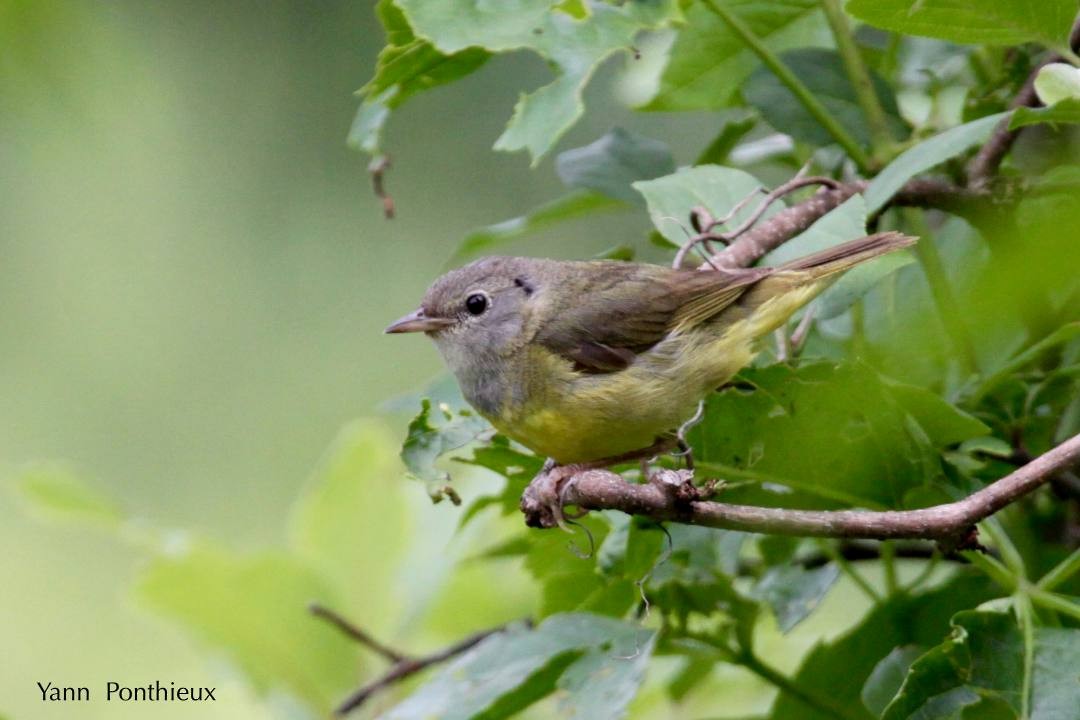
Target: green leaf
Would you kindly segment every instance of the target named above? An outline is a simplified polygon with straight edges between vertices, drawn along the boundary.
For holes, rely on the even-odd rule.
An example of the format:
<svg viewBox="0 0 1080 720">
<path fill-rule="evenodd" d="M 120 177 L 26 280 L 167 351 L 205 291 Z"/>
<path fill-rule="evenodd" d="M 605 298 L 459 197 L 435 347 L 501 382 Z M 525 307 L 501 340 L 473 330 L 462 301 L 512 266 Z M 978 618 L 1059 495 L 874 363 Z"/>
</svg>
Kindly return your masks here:
<svg viewBox="0 0 1080 720">
<path fill-rule="evenodd" d="M 1080 99 L 1080 69 L 1066 63 L 1049 63 L 1040 69 L 1034 82 L 1034 86 L 1037 95 L 1044 105 L 1050 106 L 1064 100 L 1074 99 Z"/>
<path fill-rule="evenodd" d="M 641 196 L 631 185 L 634 181 L 651 179 L 673 173 L 676 165 L 667 144 L 617 127 L 596 141 L 586 146 L 565 151 L 558 155 L 555 162 L 556 170 L 563 183 L 569 187 L 596 191 L 608 197 L 631 204 L 643 203 Z"/>
<path fill-rule="evenodd" d="M 918 0 L 852 0 L 846 5 L 848 13 L 869 24 L 895 32 L 930 37 L 962 43 L 979 44 L 1018 45 L 1027 42 L 1037 42 L 1053 48 L 1067 50 L 1067 38 L 1077 11 L 1076 0 Z"/>
<path fill-rule="evenodd" d="M 715 137 L 695 161 L 693 165 L 723 165 L 727 162 L 731 153 L 742 139 L 757 125 L 757 118 L 751 114 L 740 114 L 734 117 L 725 118 Z"/>
<path fill-rule="evenodd" d="M 340 607 L 332 588 L 317 573 L 295 558 L 274 551 L 245 557 L 207 544 L 195 543 L 154 559 L 137 583 L 136 596 L 156 611 L 184 625 L 196 637 L 215 651 L 222 652 L 240 667 L 256 689 L 263 693 L 273 690 L 284 691 L 306 701 L 325 715 L 345 690 L 355 683 L 355 668 L 358 657 L 357 646 L 343 634 L 306 612 L 313 598 Z"/>
<path fill-rule="evenodd" d="M 397 91 L 396 88 L 390 88 L 381 94 L 365 100 L 360 106 L 354 119 L 347 137 L 347 145 L 351 148 L 365 153 L 369 155 L 376 155 L 380 152 L 382 141 L 382 133 L 390 114 L 390 103 Z"/>
<path fill-rule="evenodd" d="M 482 510 L 489 506 L 498 506 L 504 516 L 518 511 L 521 494 L 528 482 L 539 473 L 543 461 L 535 455 L 522 453 L 511 447 L 508 440 L 503 436 L 496 436 L 489 443 L 474 448 L 469 458 L 454 458 L 457 462 L 485 468 L 499 474 L 507 480 L 501 493 L 479 498 L 465 510 L 459 522 L 459 527 L 463 527 Z"/>
<path fill-rule="evenodd" d="M 939 447 L 951 445 L 989 434 L 990 428 L 981 421 L 946 401 L 938 395 L 924 388 L 889 380 L 887 384 L 891 395 L 918 423 L 935 445 Z"/>
<path fill-rule="evenodd" d="M 632 653 L 651 648 L 653 633 L 631 624 L 591 614 L 577 613 L 551 616 L 533 630 L 518 625 L 491 636 L 453 661 L 407 699 L 381 716 L 380 720 L 412 720 L 419 718 L 437 717 L 441 720 L 465 720 L 478 717 L 508 717 L 506 712 L 490 712 L 496 705 L 520 707 L 520 703 L 511 703 L 514 694 L 531 691 L 527 682 L 548 664 L 567 653 L 592 653 L 595 659 L 578 666 L 571 664 L 564 674 L 575 668 L 573 676 L 560 679 L 560 686 L 578 698 L 563 697 L 569 708 L 589 707 L 597 700 L 590 689 L 581 686 L 581 674 L 595 673 L 597 664 L 605 664 L 613 682 L 601 682 L 595 690 L 615 701 L 633 693 L 632 681 L 637 675 L 640 664 Z"/>
<path fill-rule="evenodd" d="M 762 184 L 750 174 L 736 169 L 711 165 L 704 165 L 691 168 L 683 168 L 673 174 L 652 180 L 635 182 L 632 186 L 645 197 L 651 219 L 655 227 L 666 239 L 681 246 L 693 233 L 690 223 L 690 212 L 697 207 L 704 207 L 716 218 L 726 216 L 733 207 L 748 196 L 762 188 Z M 755 211 L 752 202 L 734 215 L 726 227 L 735 227 Z M 773 208 L 762 217 L 766 218 L 780 210 Z"/>
<path fill-rule="evenodd" d="M 732 104 L 742 83 L 760 63 L 759 59 L 721 19 L 701 2 L 690 4 L 687 11 L 686 24 L 681 28 L 672 48 L 656 94 L 642 109 L 663 111 L 713 109 L 725 107 Z M 722 4 L 743 22 L 774 51 L 811 46 L 829 46 L 831 40 L 817 0 L 781 0 L 764 4 L 755 0 L 721 0 Z"/>
<path fill-rule="evenodd" d="M 839 54 L 833 50 L 814 48 L 801 48 L 783 53 L 780 58 L 821 103 L 829 113 L 864 146 L 871 144 L 871 135 L 866 120 Z M 791 91 L 767 68 L 761 65 L 742 86 L 742 95 L 747 102 L 757 108 L 765 120 L 777 130 L 789 135 L 796 140 L 820 146 L 830 145 L 836 141 L 831 133 L 818 123 Z M 900 118 L 895 99 L 888 84 L 876 74 L 872 74 L 874 89 L 897 136 L 907 135 L 905 125 Z"/>
<path fill-rule="evenodd" d="M 394 440 L 382 425 L 371 421 L 357 421 L 345 427 L 320 463 L 308 485 L 295 504 L 289 526 L 290 546 L 294 553 L 339 588 L 346 607 L 363 607 L 371 615 L 380 607 L 389 609 L 390 597 L 369 592 L 371 584 L 393 576 L 407 539 L 405 508 L 395 479 L 399 466 L 393 454 Z M 367 554 L 363 563 L 357 563 L 357 548 L 382 547 L 380 552 Z M 365 521 L 357 522 L 357 508 L 363 508 Z"/>
<path fill-rule="evenodd" d="M 912 663 L 925 652 L 924 648 L 911 645 L 904 645 L 896 648 L 876 664 L 861 691 L 861 697 L 863 704 L 875 717 L 879 717 L 900 689 Z"/>
<path fill-rule="evenodd" d="M 1014 112 L 1009 125 L 1010 130 L 1034 124 L 1046 123 L 1053 124 L 1075 124 L 1080 123 L 1080 98 L 1072 98 L 1059 101 L 1049 107 L 1034 108 L 1024 107 L 1017 108 Z"/>
<path fill-rule="evenodd" d="M 477 70 L 490 57 L 490 53 L 480 48 L 467 48 L 457 52 L 445 54 L 436 49 L 431 43 L 416 37 L 405 16 L 392 0 L 379 0 L 376 6 L 376 13 L 386 33 L 386 44 L 378 55 L 374 77 L 359 91 L 369 98 L 378 96 L 390 89 L 396 89 L 390 107 L 396 107 L 415 94 L 459 79 Z"/>
<path fill-rule="evenodd" d="M 757 483 L 725 490 L 725 500 L 739 502 L 827 507 L 839 504 L 876 508 L 901 506 L 906 491 L 940 476 L 940 461 L 934 443 L 894 398 L 886 381 L 865 365 L 816 362 L 793 368 L 783 364 L 747 369 L 739 374 L 740 385 L 712 394 L 706 401 L 705 420 L 689 434 L 695 457 L 706 472 L 729 480 L 752 479 Z"/>
<path fill-rule="evenodd" d="M 553 82 L 519 99 L 514 114 L 505 131 L 495 144 L 495 149 L 508 151 L 529 150 L 535 165 L 583 114 L 582 92 L 598 64 L 613 53 L 631 48 L 639 31 L 661 27 L 679 16 L 676 0 L 657 0 L 621 4 L 591 3 L 587 17 L 577 18 L 563 11 L 553 11 L 551 0 L 517 0 L 493 3 L 477 3 L 470 0 L 396 0 L 417 35 L 428 40 L 442 53 L 451 54 L 475 47 L 492 52 L 505 52 L 528 48 L 546 59 L 556 74 Z"/>
<path fill-rule="evenodd" d="M 609 648 L 590 650 L 566 669 L 556 685 L 563 694 L 558 702 L 559 718 L 590 720 L 617 720 L 626 716 L 626 708 L 637 693 L 642 682 L 655 644 L 656 636 L 653 631 L 641 628 L 632 636 L 628 635 L 621 637 Z"/>
<path fill-rule="evenodd" d="M 1007 704 L 1018 717 L 1023 705 L 1024 644 L 1022 634 L 1012 613 L 973 611 L 958 612 L 952 619 L 952 634 L 945 642 L 926 653 L 912 664 L 902 687 L 883 714 L 883 720 L 903 720 L 921 711 L 920 717 L 938 717 L 983 698 L 995 699 Z M 1045 720 L 1067 717 L 1080 706 L 1080 684 L 1075 677 L 1075 669 L 1080 666 L 1080 630 L 1060 628 L 1036 628 L 1030 720 Z M 926 712 L 927 704 L 936 704 L 934 715 Z M 939 699 L 946 694 L 950 701 L 946 703 Z"/>
<path fill-rule="evenodd" d="M 495 247 L 559 223 L 597 213 L 620 209 L 626 207 L 622 202 L 595 192 L 580 191 L 569 194 L 540 206 L 525 215 L 475 230 L 464 238 L 452 257 L 450 262 L 457 263 L 466 258 L 491 251 Z"/>
<path fill-rule="evenodd" d="M 820 603 L 839 576 L 839 567 L 832 562 L 820 567 L 808 570 L 799 565 L 788 565 L 771 567 L 754 586 L 753 596 L 769 604 L 772 609 L 781 632 L 786 634 L 809 615 Z"/>
<path fill-rule="evenodd" d="M 964 152 L 970 148 L 985 141 L 998 123 L 1007 114 L 1001 113 L 981 118 L 947 130 L 907 150 L 890 163 L 870 184 L 865 193 L 868 213 L 875 213 L 883 207 L 909 179 Z"/>
<path fill-rule="evenodd" d="M 116 528 L 124 518 L 124 513 L 114 501 L 89 485 L 69 468 L 58 464 L 42 464 L 25 468 L 15 479 L 15 487 L 20 497 L 30 509 L 50 518 L 65 521 L 87 522 L 109 528 Z"/>
<path fill-rule="evenodd" d="M 965 570 L 957 573 L 949 581 L 929 592 L 913 596 L 903 594 L 894 596 L 874 606 L 860 622 L 842 635 L 827 642 L 819 642 L 804 658 L 793 680 L 797 686 L 821 689 L 839 706 L 848 710 L 844 717 L 870 719 L 871 715 L 865 710 L 861 701 L 862 690 L 877 664 L 897 646 L 910 645 L 930 646 L 937 642 L 948 629 L 948 618 L 954 613 L 977 604 L 995 595 L 991 583 L 975 571 Z M 780 691 L 767 720 L 835 720 L 836 716 L 808 706 L 795 695 Z"/>
<path fill-rule="evenodd" d="M 407 435 L 401 449 L 401 458 L 411 475 L 419 479 L 431 482 L 443 482 L 450 478 L 448 474 L 436 468 L 435 463 L 442 455 L 468 444 L 490 429 L 490 425 L 470 410 L 453 411 L 447 406 L 442 406 L 437 410 L 433 410 L 430 400 L 423 399 L 421 411 L 409 424 Z"/>
</svg>

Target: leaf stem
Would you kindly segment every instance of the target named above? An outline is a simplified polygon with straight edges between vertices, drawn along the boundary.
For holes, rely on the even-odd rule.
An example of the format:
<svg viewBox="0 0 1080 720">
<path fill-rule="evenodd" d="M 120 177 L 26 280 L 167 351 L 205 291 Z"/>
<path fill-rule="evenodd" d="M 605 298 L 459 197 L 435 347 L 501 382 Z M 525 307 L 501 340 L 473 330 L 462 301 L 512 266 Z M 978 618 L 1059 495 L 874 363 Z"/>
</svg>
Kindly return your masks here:
<svg viewBox="0 0 1080 720">
<path fill-rule="evenodd" d="M 1034 658 L 1035 641 L 1034 634 L 1034 612 L 1029 595 L 1022 591 L 1016 593 L 1014 603 L 1023 635 L 1024 648 L 1022 685 L 1021 696 L 1021 720 L 1027 720 L 1030 716 L 1031 693 Z"/>
<path fill-rule="evenodd" d="M 1036 584 L 1036 587 L 1044 591 L 1050 591 L 1073 576 L 1078 571 L 1080 571 L 1080 547 L 1043 576 Z"/>
<path fill-rule="evenodd" d="M 880 603 L 882 599 L 880 595 L 843 555 L 834 545 L 826 540 L 822 539 L 817 542 L 825 554 L 829 556 L 832 561 L 836 563 L 843 573 L 848 576 L 863 593 L 874 603 Z"/>
<path fill-rule="evenodd" d="M 940 562 L 943 556 L 940 550 L 935 547 L 934 551 L 930 558 L 924 564 L 918 575 L 909 582 L 904 588 L 905 591 L 913 591 L 929 579 Z"/>
<path fill-rule="evenodd" d="M 1001 555 L 1004 564 L 1015 578 L 1020 579 L 1026 578 L 1026 570 L 1024 562 L 1018 550 L 1000 524 L 996 518 L 988 518 L 982 524 L 983 529 L 997 547 Z"/>
<path fill-rule="evenodd" d="M 1080 605 L 1059 594 L 1048 592 L 1035 586 L 1029 586 L 1026 591 L 1032 602 L 1039 606 L 1068 616 L 1076 620 L 1080 620 Z"/>
<path fill-rule="evenodd" d="M 798 685 L 793 679 L 789 678 L 774 668 L 766 664 L 751 652 L 744 652 L 737 655 L 736 661 L 758 676 L 804 704 L 808 707 L 826 715 L 842 720 L 854 720 L 855 716 L 849 713 L 846 709 L 839 706 L 830 698 L 822 696 L 809 688 Z"/>
<path fill-rule="evenodd" d="M 887 541 L 883 541 L 880 548 L 881 554 L 881 560 L 884 573 L 884 579 L 887 596 L 891 596 L 896 594 L 899 588 L 895 558 L 895 546 Z"/>
<path fill-rule="evenodd" d="M 849 22 L 840 0 L 821 0 L 822 7 L 836 43 L 838 52 L 841 58 L 859 104 L 868 124 L 876 162 L 886 162 L 894 140 L 889 130 L 887 117 L 876 91 L 870 74 L 857 45 Z"/>
<path fill-rule="evenodd" d="M 1014 592 L 1018 586 L 1017 578 L 1012 575 L 1007 568 L 994 558 L 980 551 L 968 551 L 963 553 L 964 557 L 981 570 L 1004 589 L 1009 592 Z"/>
<path fill-rule="evenodd" d="M 705 5 L 731 28 L 750 50 L 756 54 L 759 58 L 794 95 L 819 124 L 833 137 L 863 172 L 872 169 L 875 164 L 855 139 L 829 112 L 773 51 L 764 44 L 743 21 L 715 0 L 704 0 Z"/>
</svg>

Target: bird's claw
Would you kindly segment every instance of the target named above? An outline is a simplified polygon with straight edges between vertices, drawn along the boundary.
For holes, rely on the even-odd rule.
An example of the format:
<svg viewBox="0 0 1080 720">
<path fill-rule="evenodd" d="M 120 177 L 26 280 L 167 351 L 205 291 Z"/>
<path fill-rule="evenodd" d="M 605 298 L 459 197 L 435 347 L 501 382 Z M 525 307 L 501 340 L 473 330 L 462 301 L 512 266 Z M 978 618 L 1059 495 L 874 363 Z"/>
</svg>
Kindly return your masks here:
<svg viewBox="0 0 1080 720">
<path fill-rule="evenodd" d="M 544 528 L 558 527 L 571 532 L 564 509 L 567 482 L 582 468 L 572 465 L 557 465 L 549 460 L 524 490 L 520 503 L 521 509 L 525 516 L 527 525 L 531 527 Z M 580 517 L 583 513 L 569 518 Z"/>
</svg>

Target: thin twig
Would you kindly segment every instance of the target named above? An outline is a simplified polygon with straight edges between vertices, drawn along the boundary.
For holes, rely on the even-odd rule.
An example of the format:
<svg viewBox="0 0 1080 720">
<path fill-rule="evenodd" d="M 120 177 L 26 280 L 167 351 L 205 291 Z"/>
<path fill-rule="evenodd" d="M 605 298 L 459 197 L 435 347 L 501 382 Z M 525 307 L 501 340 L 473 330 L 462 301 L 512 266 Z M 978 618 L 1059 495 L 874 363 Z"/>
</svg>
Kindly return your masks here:
<svg viewBox="0 0 1080 720">
<path fill-rule="evenodd" d="M 348 637 L 363 645 L 392 663 L 400 663 L 410 660 L 409 656 L 394 649 L 378 641 L 365 631 L 352 623 L 336 612 L 317 603 L 311 603 L 308 610 L 312 615 L 325 620 L 337 628 Z"/>
<path fill-rule="evenodd" d="M 760 188 L 738 202 L 727 215 L 719 219 L 709 219 L 695 236 L 691 237 L 677 252 L 672 266 L 677 268 L 682 267 L 686 254 L 698 245 L 708 247 L 712 241 L 728 246 L 753 227 L 776 201 L 788 194 L 804 187 L 822 185 L 832 189 L 838 189 L 842 184 L 831 178 L 824 176 L 804 177 L 805 167 L 796 176 L 767 193 L 757 207 L 745 220 L 732 230 L 725 232 L 716 232 L 716 228 L 731 220 L 736 213 L 745 207 L 760 191 Z M 705 261 L 714 269 L 718 269 L 708 257 Z"/>
<path fill-rule="evenodd" d="M 503 631 L 507 628 L 506 624 L 475 633 L 445 648 L 425 656 L 413 657 L 394 651 L 373 640 L 370 635 L 345 619 L 337 613 L 315 603 L 309 607 L 312 614 L 328 621 L 348 636 L 375 651 L 394 664 L 380 677 L 356 690 L 343 701 L 334 712 L 336 716 L 343 716 L 358 708 L 375 694 L 433 665 L 444 662 L 474 647 L 488 637 Z M 531 621 L 527 619 L 522 622 L 527 627 L 531 627 Z"/>
<path fill-rule="evenodd" d="M 661 521 L 665 520 L 725 529 L 793 536 L 881 539 L 925 539 L 938 541 L 947 549 L 972 546 L 974 525 L 1042 485 L 1058 472 L 1080 462 L 1080 435 L 1076 435 L 1022 467 L 960 501 L 915 510 L 899 511 L 872 511 L 852 510 L 818 511 L 747 506 L 701 500 L 686 471 L 661 470 L 664 481 L 633 485 L 614 472 L 601 469 L 583 471 L 567 479 L 563 496 L 567 503 L 588 510 L 612 509 Z M 521 505 L 528 525 L 536 527 L 551 527 L 553 523 L 550 510 L 530 485 L 523 494 Z"/>
<path fill-rule="evenodd" d="M 368 168 L 372 183 L 373 191 L 382 204 L 384 217 L 389 220 L 395 218 L 395 204 L 393 199 L 385 189 L 385 176 L 391 165 L 390 155 L 382 154 L 373 158 Z"/>
</svg>

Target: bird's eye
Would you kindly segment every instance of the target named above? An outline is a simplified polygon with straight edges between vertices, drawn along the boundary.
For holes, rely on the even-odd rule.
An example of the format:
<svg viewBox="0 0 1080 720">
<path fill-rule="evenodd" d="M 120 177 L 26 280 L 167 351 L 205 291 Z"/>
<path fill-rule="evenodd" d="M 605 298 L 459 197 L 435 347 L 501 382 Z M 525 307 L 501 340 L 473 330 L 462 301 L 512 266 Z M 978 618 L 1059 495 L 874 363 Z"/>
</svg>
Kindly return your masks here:
<svg viewBox="0 0 1080 720">
<path fill-rule="evenodd" d="M 483 293 L 473 293 L 467 297 L 465 304 L 466 310 L 471 314 L 475 316 L 480 315 L 486 311 L 489 305 L 489 299 L 487 295 Z"/>
</svg>

